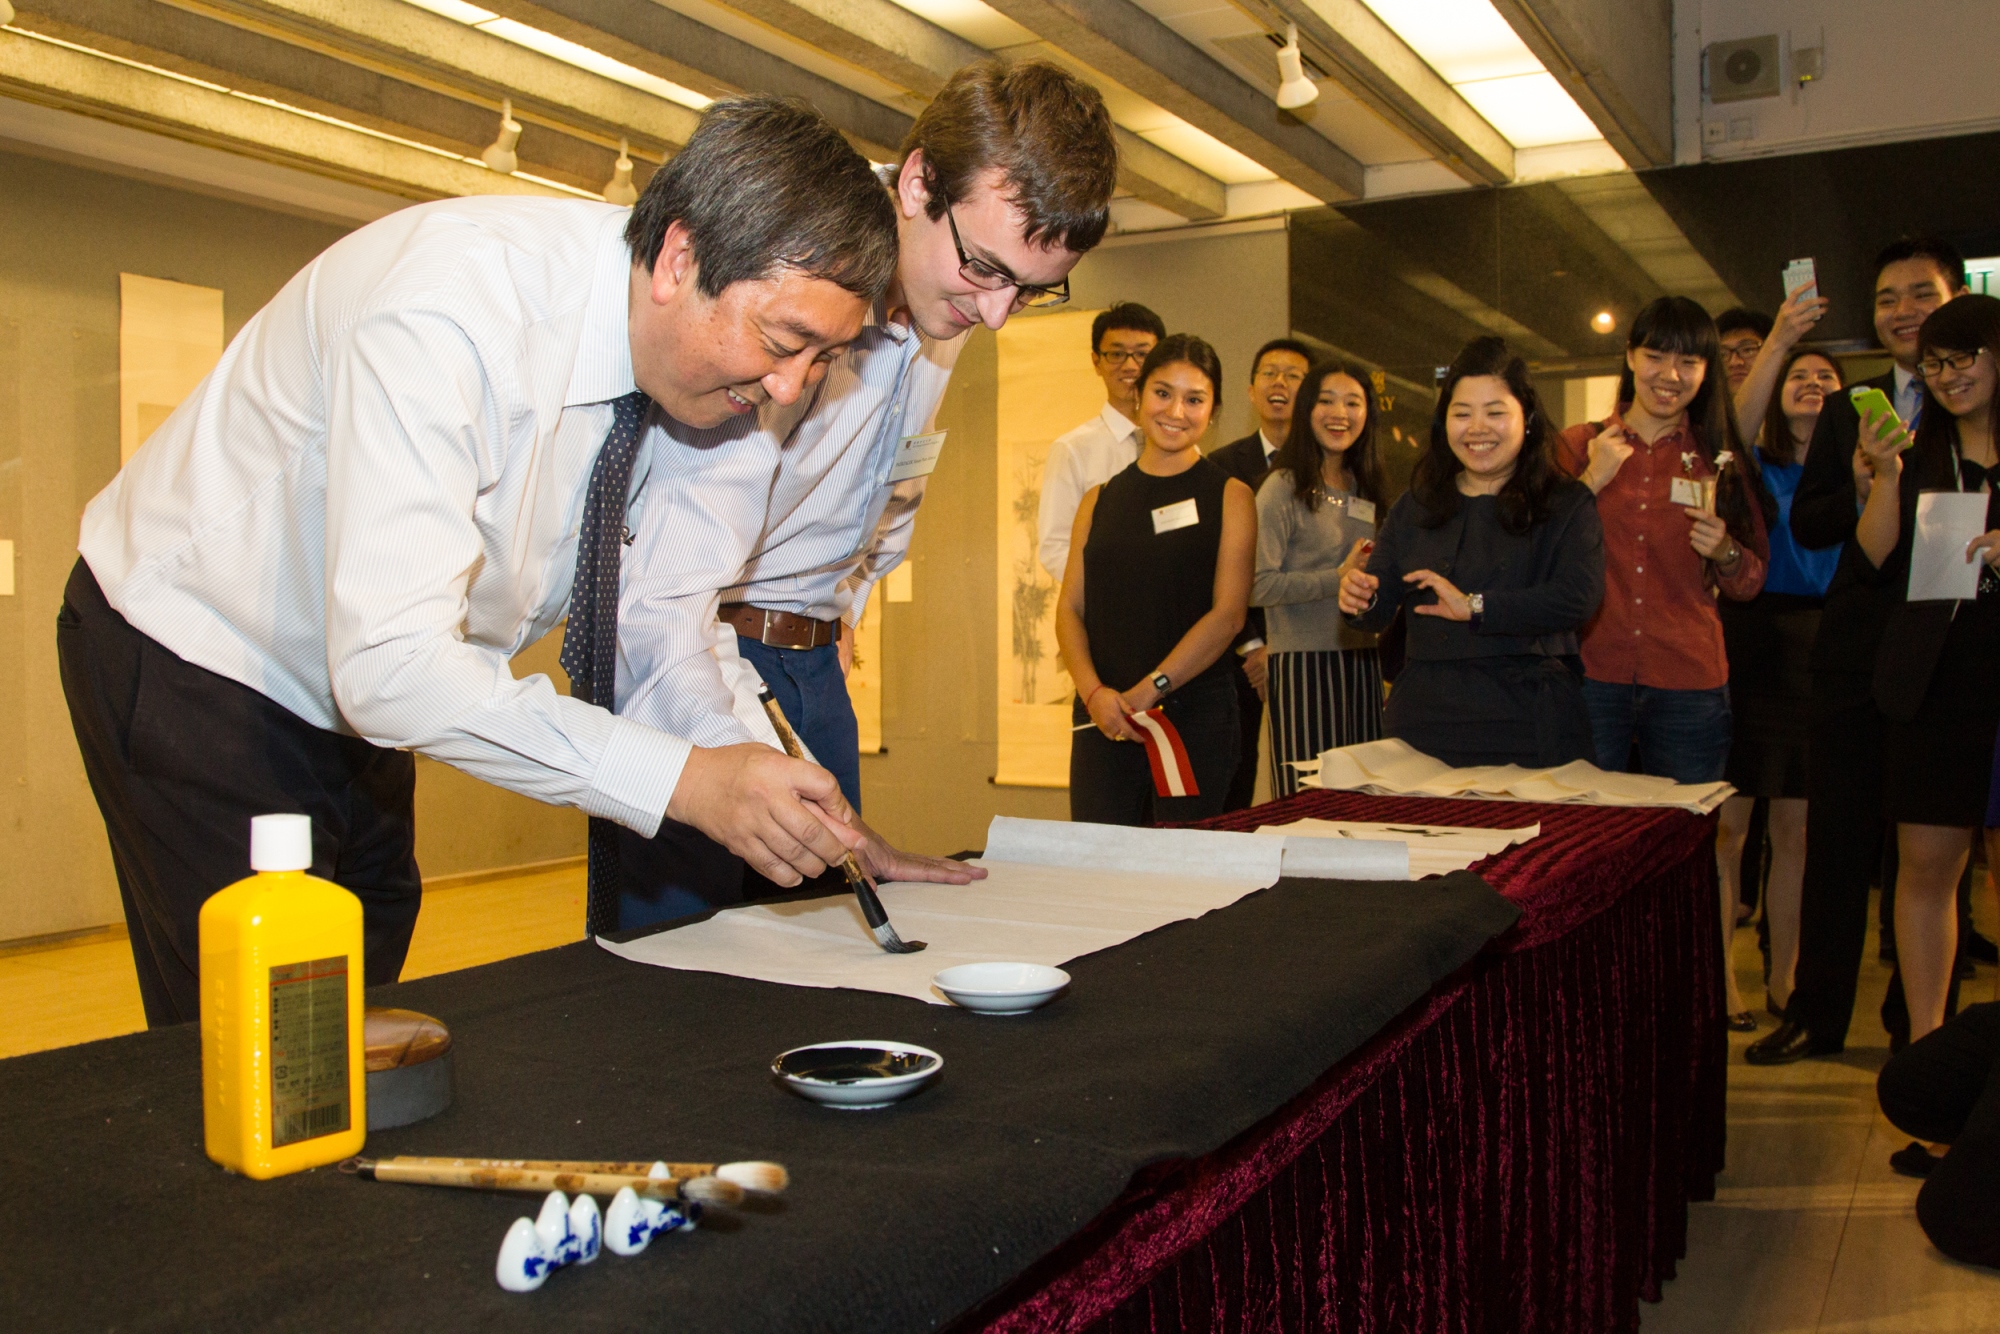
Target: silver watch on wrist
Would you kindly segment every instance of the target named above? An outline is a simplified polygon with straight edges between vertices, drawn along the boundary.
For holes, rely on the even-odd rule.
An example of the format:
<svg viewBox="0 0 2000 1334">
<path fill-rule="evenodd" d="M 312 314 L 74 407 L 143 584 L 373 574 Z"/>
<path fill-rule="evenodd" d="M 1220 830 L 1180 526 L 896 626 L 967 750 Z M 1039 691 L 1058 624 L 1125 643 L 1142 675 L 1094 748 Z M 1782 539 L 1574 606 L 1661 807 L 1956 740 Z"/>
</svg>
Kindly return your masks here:
<svg viewBox="0 0 2000 1334">
<path fill-rule="evenodd" d="M 1158 692 L 1163 696 L 1171 692 L 1172 684 L 1167 674 L 1162 671 L 1155 674 L 1151 679 L 1151 683 Z"/>
<path fill-rule="evenodd" d="M 1482 625 L 1485 608 L 1484 594 L 1476 592 L 1466 595 L 1469 608 L 1469 622 L 1472 628 L 1478 630 Z"/>
</svg>

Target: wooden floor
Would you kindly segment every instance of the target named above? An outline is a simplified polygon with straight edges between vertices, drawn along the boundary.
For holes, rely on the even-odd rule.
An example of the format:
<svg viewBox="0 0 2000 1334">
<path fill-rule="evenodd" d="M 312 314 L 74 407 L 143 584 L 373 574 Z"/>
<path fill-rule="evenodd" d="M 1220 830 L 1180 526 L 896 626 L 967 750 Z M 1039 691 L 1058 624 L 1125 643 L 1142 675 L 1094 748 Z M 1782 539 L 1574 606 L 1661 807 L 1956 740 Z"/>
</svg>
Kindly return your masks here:
<svg viewBox="0 0 2000 1334">
<path fill-rule="evenodd" d="M 405 980 L 458 970 L 583 939 L 585 870 L 578 866 L 459 886 L 426 889 L 403 976 Z M 117 938 L 0 957 L 0 1012 L 9 1018 L 0 1028 L 0 1058 L 139 1031 L 145 1024 L 128 942 Z"/>
<path fill-rule="evenodd" d="M 2000 1330 L 2000 1275 L 1949 1262 L 1928 1245 L 1911 1212 L 1918 1183 L 1891 1174 L 1886 1157 L 1907 1142 L 1878 1113 L 1872 1089 L 1887 1047 L 1874 1013 L 1887 979 L 1871 933 L 1854 1036 L 1842 1057 L 1765 1070 L 1743 1065 L 1740 1052 L 1752 1037 L 1731 1037 L 1728 1163 L 1715 1201 L 1693 1207 L 1689 1255 L 1658 1306 L 1643 1309 L 1645 1334 L 1960 1334 Z M 582 938 L 584 875 L 581 867 L 426 892 L 405 977 L 428 976 L 571 942 Z M 123 1034 L 144 1026 L 127 943 L 117 939 L 0 957 L 0 1057 Z M 1760 964 L 1754 933 L 1738 931 L 1734 958 L 1744 996 L 1761 1004 Z M 1967 1002 L 2000 998 L 1995 969 L 1983 968 L 1964 993 Z"/>
</svg>

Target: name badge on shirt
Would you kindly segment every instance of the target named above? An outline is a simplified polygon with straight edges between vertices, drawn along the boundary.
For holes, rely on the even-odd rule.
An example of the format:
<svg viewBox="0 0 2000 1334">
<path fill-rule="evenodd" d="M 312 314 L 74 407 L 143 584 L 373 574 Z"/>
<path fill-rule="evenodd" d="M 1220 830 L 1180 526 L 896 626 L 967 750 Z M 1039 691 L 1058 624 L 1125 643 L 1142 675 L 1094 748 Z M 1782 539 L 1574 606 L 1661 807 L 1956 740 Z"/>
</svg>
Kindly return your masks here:
<svg viewBox="0 0 2000 1334">
<path fill-rule="evenodd" d="M 1375 503 L 1364 498 L 1354 497 L 1347 502 L 1347 509 L 1350 516 L 1361 523 L 1375 524 L 1377 512 Z"/>
<path fill-rule="evenodd" d="M 1183 501 L 1153 509 L 1151 515 L 1155 534 L 1158 535 L 1199 524 L 1199 514 L 1196 499 L 1190 498 Z"/>
<path fill-rule="evenodd" d="M 1699 507 L 1703 505 L 1702 489 L 1699 480 L 1691 478 L 1677 477 L 1672 479 L 1670 493 L 1671 503 L 1682 506 Z"/>
<path fill-rule="evenodd" d="M 898 444 L 887 481 L 892 484 L 908 480 L 928 477 L 935 469 L 948 433 L 944 430 L 905 437 Z"/>
</svg>

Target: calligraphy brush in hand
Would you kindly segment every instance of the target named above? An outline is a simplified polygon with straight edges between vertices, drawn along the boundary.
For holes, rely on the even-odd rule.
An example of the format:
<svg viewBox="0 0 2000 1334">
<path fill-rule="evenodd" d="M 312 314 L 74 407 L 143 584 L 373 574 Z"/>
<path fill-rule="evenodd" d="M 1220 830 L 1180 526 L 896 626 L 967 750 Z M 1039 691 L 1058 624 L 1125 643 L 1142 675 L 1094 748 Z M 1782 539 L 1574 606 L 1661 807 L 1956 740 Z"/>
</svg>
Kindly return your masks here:
<svg viewBox="0 0 2000 1334">
<path fill-rule="evenodd" d="M 858 900 L 867 924 L 877 943 L 887 952 L 898 953 L 919 952 L 927 947 L 924 941 L 904 941 L 889 921 L 872 880 L 861 868 L 851 850 L 842 859 L 841 866 L 847 880 Z M 796 759 L 806 759 L 803 749 L 768 685 L 759 683 L 759 699 L 774 727 L 786 752 Z"/>
</svg>

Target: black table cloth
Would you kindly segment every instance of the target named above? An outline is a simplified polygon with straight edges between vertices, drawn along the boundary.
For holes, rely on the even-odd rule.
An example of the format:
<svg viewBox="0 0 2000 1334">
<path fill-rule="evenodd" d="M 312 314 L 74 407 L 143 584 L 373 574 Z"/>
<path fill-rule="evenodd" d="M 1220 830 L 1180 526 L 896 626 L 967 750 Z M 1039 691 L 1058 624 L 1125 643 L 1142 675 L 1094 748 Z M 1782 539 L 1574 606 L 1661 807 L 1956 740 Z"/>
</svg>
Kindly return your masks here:
<svg viewBox="0 0 2000 1334">
<path fill-rule="evenodd" d="M 202 1156 L 198 1032 L 188 1025 L 0 1062 L 0 1190 L 10 1204 L 0 1238 L 7 1276 L 0 1325 L 21 1329 L 477 1329 L 926 1330 L 985 1299 L 1103 1211 L 1142 1167 L 1210 1153 L 1279 1108 L 1508 929 L 1520 912 L 1474 875 L 1408 884 L 1285 880 L 1232 906 L 1073 962 L 1071 992 L 1034 1015 L 997 1019 L 873 993 L 800 988 L 630 964 L 587 943 L 371 992 L 370 1001 L 438 1014 L 455 1032 L 458 1088 L 454 1107 L 435 1121 L 370 1136 L 368 1154 L 691 1160 L 777 1159 L 791 1167 L 795 1185 L 774 1208 L 711 1215 L 699 1232 L 661 1236 L 645 1254 L 558 1272 L 535 1294 L 502 1293 L 491 1270 L 506 1224 L 539 1208 L 539 1199 L 363 1182 L 326 1169 L 262 1184 L 228 1176 Z M 933 1047 L 947 1062 L 937 1086 L 886 1112 L 843 1112 L 814 1106 L 778 1088 L 766 1067 L 781 1049 L 838 1038 L 889 1038 Z"/>
</svg>

